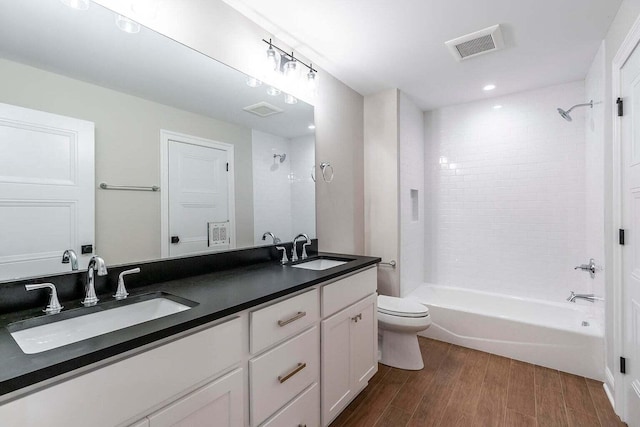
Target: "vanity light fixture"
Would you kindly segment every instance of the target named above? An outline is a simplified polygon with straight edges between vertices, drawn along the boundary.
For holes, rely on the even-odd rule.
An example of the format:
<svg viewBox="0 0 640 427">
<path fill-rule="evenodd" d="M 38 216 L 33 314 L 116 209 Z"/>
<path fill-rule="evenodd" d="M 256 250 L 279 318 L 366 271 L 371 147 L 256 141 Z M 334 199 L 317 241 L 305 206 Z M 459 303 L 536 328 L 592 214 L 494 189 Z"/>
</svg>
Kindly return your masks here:
<svg viewBox="0 0 640 427">
<path fill-rule="evenodd" d="M 69 7 L 73 9 L 80 10 L 86 10 L 88 9 L 90 4 L 90 0 L 61 0 L 62 3 Z"/>
<path fill-rule="evenodd" d="M 298 103 L 297 98 L 296 98 L 290 94 L 285 94 L 284 99 L 284 103 L 292 105 Z"/>
<path fill-rule="evenodd" d="M 294 57 L 294 52 L 289 53 L 273 44 L 271 39 L 267 40 L 261 40 L 269 46 L 266 52 L 267 58 L 267 66 L 269 71 L 274 71 L 282 74 L 286 77 L 291 80 L 298 78 L 300 68 L 305 67 L 309 70 L 306 75 L 306 79 L 311 88 L 315 90 L 317 83 L 317 71 L 311 63 L 308 64 Z"/>
<path fill-rule="evenodd" d="M 135 34 L 139 33 L 141 29 L 141 25 L 137 22 L 131 19 L 121 15 L 116 15 L 116 24 L 119 29 L 127 33 L 131 34 Z"/>
<path fill-rule="evenodd" d="M 496 87 L 496 85 L 494 84 L 488 84 L 483 87 L 484 92 L 485 91 L 491 91 L 495 89 Z"/>
</svg>

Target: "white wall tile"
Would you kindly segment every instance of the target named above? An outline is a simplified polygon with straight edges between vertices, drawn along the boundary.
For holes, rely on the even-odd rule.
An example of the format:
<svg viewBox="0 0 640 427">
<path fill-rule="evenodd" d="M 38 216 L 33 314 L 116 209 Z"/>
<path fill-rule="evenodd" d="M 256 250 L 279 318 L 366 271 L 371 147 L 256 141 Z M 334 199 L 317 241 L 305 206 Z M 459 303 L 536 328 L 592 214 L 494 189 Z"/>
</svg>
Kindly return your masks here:
<svg viewBox="0 0 640 427">
<path fill-rule="evenodd" d="M 562 85 L 440 109 L 425 114 L 426 130 L 425 162 L 426 220 L 425 243 L 425 277 L 428 282 L 560 301 L 568 295 L 570 289 L 583 290 L 586 273 L 574 271 L 573 266 L 587 261 L 585 173 L 585 108 L 572 111 L 573 122 L 569 123 L 558 115 L 556 108 L 566 108 L 585 101 L 584 82 L 575 82 Z M 500 104 L 503 108 L 496 110 L 492 106 Z"/>
</svg>

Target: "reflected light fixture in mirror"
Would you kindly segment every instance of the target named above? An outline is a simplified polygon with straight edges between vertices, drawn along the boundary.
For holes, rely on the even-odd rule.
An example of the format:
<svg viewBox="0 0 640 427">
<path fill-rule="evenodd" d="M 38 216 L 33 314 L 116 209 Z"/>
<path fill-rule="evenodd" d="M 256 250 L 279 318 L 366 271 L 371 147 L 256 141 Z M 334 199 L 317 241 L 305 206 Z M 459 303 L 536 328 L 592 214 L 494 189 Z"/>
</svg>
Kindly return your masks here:
<svg viewBox="0 0 640 427">
<path fill-rule="evenodd" d="M 256 87 L 258 87 L 262 85 L 262 81 L 261 81 L 254 77 L 248 76 L 246 82 L 247 86 L 255 88 Z"/>
<path fill-rule="evenodd" d="M 133 20 L 128 18 L 121 15 L 116 15 L 116 24 L 121 31 L 131 34 L 135 34 L 139 33 L 141 28 L 140 24 Z"/>
<path fill-rule="evenodd" d="M 80 10 L 86 10 L 88 9 L 90 4 L 90 0 L 61 0 L 62 3 L 69 7 L 73 9 Z"/>
<path fill-rule="evenodd" d="M 314 124 L 310 124 L 308 127 L 308 129 L 313 130 L 315 130 L 316 126 Z"/>
<path fill-rule="evenodd" d="M 281 93 L 280 89 L 270 86 L 267 90 L 267 94 L 271 96 L 277 96 Z"/>
<path fill-rule="evenodd" d="M 284 102 L 287 104 L 292 105 L 297 103 L 298 102 L 297 98 L 296 98 L 290 94 L 285 94 L 284 98 Z"/>
</svg>

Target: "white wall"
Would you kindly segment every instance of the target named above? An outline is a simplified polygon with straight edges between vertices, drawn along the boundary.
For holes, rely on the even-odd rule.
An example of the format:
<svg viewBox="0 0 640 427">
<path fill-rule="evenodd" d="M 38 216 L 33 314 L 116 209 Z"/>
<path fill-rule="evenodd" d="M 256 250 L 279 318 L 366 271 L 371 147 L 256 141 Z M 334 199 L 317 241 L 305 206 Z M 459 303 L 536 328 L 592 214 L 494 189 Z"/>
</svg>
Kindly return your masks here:
<svg viewBox="0 0 640 427">
<path fill-rule="evenodd" d="M 252 130 L 252 148 L 254 203 L 254 241 L 255 245 L 272 244 L 269 237 L 266 242 L 261 241 L 263 233 L 270 231 L 283 241 L 290 241 L 293 237 L 291 199 L 292 187 L 289 179 L 291 162 L 290 141 L 286 138 L 258 131 Z M 287 154 L 285 161 L 281 164 L 278 158 L 274 158 L 273 154 Z"/>
<path fill-rule="evenodd" d="M 361 254 L 364 250 L 364 190 L 363 97 L 329 74 L 320 69 L 318 95 L 314 99 L 293 90 L 292 94 L 315 105 L 316 144 L 316 162 L 330 161 L 335 169 L 335 179 L 331 184 L 321 183 L 316 184 L 317 226 L 320 249 L 326 251 Z M 279 43 L 278 39 L 230 7 L 219 0 L 165 0 L 160 2 L 155 15 L 138 17 L 141 23 L 153 29 L 247 74 L 260 75 L 265 49 L 262 38 L 272 38 Z M 127 2 L 116 0 L 97 0 L 98 3 L 124 14 L 131 14 Z"/>
<path fill-rule="evenodd" d="M 425 196 L 424 187 L 424 163 L 425 159 L 424 150 L 425 142 L 423 113 L 404 92 L 400 92 L 399 127 L 400 186 L 399 190 L 400 218 L 400 296 L 405 296 L 424 282 L 425 233 L 424 212 L 424 200 Z M 411 189 L 416 191 L 417 200 L 412 200 Z M 417 208 L 417 216 L 414 217 L 414 208 Z"/>
<path fill-rule="evenodd" d="M 557 107 L 567 108 L 585 100 L 584 82 L 575 82 L 543 89 L 439 109 L 430 114 L 429 147 L 426 151 L 426 190 L 429 195 L 426 215 L 432 218 L 425 234 L 435 268 L 425 272 L 428 282 L 558 301 L 563 301 L 577 285 L 584 282 L 584 272 L 573 271 L 574 266 L 587 260 L 585 233 L 585 109 L 574 110 L 572 123 L 563 120 L 556 111 Z M 492 107 L 499 104 L 504 108 L 497 110 Z"/>
<path fill-rule="evenodd" d="M 398 201 L 399 177 L 399 126 L 398 122 L 399 92 L 396 88 L 372 95 L 366 96 L 364 102 L 365 176 L 365 254 L 381 257 L 385 263 L 395 259 L 399 267 L 395 269 L 382 265 L 378 270 L 378 292 L 384 295 L 400 296 L 399 270 L 404 267 L 400 264 L 399 251 L 400 240 L 399 231 L 399 205 Z"/>
<path fill-rule="evenodd" d="M 605 140 L 604 129 L 605 115 L 605 89 L 604 85 L 605 73 L 605 50 L 603 42 L 595 57 L 585 80 L 585 100 L 593 100 L 594 108 L 586 110 L 585 133 L 585 225 L 586 249 L 589 257 L 594 259 L 603 270 L 597 273 L 594 279 L 586 276 L 581 288 L 575 292 L 594 293 L 600 297 L 605 297 L 605 276 L 603 271 L 606 267 L 605 263 L 604 204 L 604 165 L 603 161 Z M 598 302 L 598 306 L 604 307 L 604 303 Z"/>
<path fill-rule="evenodd" d="M 315 163 L 315 136 L 309 135 L 291 139 L 290 144 L 291 163 L 290 180 L 292 189 L 291 194 L 292 230 L 294 234 L 305 233 L 312 238 L 316 237 L 315 184 L 311 176 L 312 167 Z"/>
</svg>

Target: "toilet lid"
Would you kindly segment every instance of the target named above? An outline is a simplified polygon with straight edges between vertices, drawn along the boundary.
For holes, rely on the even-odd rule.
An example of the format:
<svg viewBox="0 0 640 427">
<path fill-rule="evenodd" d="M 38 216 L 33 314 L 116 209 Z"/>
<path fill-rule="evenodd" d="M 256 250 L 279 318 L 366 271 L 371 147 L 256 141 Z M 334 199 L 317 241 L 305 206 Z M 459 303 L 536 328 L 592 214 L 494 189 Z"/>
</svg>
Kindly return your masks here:
<svg viewBox="0 0 640 427">
<path fill-rule="evenodd" d="M 401 317 L 424 317 L 429 315 L 429 311 L 427 307 L 413 300 L 401 298 L 379 295 L 378 298 L 378 311 L 390 315 Z"/>
</svg>

